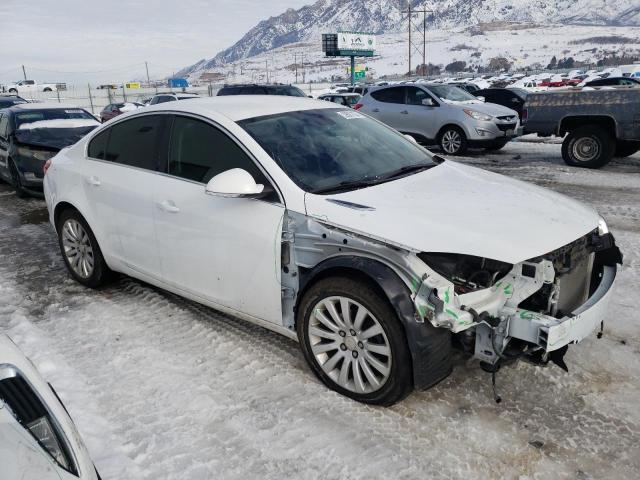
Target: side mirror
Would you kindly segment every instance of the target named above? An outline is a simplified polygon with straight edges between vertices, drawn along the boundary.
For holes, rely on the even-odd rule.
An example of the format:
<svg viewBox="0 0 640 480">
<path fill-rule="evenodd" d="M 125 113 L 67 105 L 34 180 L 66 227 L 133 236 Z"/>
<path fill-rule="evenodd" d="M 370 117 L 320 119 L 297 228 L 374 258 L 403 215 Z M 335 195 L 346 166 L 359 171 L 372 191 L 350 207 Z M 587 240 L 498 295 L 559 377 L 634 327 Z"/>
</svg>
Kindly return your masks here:
<svg viewBox="0 0 640 480">
<path fill-rule="evenodd" d="M 417 144 L 417 142 L 415 138 L 411 135 L 407 134 L 402 135 L 408 140 L 415 144 Z"/>
<path fill-rule="evenodd" d="M 224 197 L 249 197 L 261 194 L 264 189 L 264 185 L 256 183 L 253 177 L 246 170 L 239 168 L 235 168 L 223 172 L 213 177 L 207 184 L 205 189 L 205 193 L 210 195 Z"/>
<path fill-rule="evenodd" d="M 431 98 L 426 98 L 421 101 L 422 105 L 432 107 L 436 105 L 433 99 Z"/>
<path fill-rule="evenodd" d="M 478 96 L 476 97 L 479 101 L 483 102 L 486 102 L 486 98 L 483 96 Z"/>
</svg>

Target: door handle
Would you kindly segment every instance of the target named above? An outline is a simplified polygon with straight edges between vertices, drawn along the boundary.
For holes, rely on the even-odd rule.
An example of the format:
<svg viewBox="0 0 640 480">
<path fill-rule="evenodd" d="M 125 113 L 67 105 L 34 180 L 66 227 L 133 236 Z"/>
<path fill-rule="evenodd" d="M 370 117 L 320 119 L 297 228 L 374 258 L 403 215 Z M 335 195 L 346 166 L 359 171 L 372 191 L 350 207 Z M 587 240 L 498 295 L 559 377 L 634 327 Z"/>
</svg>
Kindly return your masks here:
<svg viewBox="0 0 640 480">
<path fill-rule="evenodd" d="M 404 110 L 399 113 L 403 114 L 407 114 L 410 113 L 406 110 Z"/>
<path fill-rule="evenodd" d="M 379 110 L 378 108 L 374 108 L 373 110 L 372 108 L 372 112 L 376 113 L 380 111 Z"/>
<path fill-rule="evenodd" d="M 165 200 L 161 202 L 160 201 L 159 205 L 161 209 L 169 213 L 176 213 L 180 212 L 180 209 L 176 206 L 174 202 L 169 200 Z"/>
<path fill-rule="evenodd" d="M 99 178 L 95 176 L 91 176 L 86 178 L 86 181 L 88 184 L 96 187 L 101 185 L 101 182 Z"/>
</svg>

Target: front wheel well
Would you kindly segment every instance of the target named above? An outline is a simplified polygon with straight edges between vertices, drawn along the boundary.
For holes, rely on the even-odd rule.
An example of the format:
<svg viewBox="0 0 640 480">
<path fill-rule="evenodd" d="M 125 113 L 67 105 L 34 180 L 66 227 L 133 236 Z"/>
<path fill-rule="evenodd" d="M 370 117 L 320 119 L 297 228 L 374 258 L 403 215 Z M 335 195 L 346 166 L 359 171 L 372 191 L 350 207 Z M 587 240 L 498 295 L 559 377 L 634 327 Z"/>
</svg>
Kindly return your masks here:
<svg viewBox="0 0 640 480">
<path fill-rule="evenodd" d="M 465 131 L 461 126 L 454 123 L 450 123 L 441 127 L 438 132 L 435 139 L 439 139 L 440 137 L 444 132 L 446 130 L 450 128 L 454 128 L 459 130 L 463 132 L 466 136 L 467 135 Z"/>
<path fill-rule="evenodd" d="M 376 291 L 383 298 L 388 299 L 386 294 L 379 284 L 375 281 L 373 277 L 362 271 L 354 267 L 346 266 L 333 266 L 322 270 L 314 274 L 312 270 L 306 270 L 306 276 L 305 272 L 301 272 L 303 280 L 307 276 L 311 276 L 302 287 L 299 291 L 296 301 L 295 312 L 295 321 L 297 324 L 297 314 L 298 306 L 304 297 L 305 293 L 314 285 L 321 280 L 332 277 L 344 277 L 358 280 L 364 283 Z"/>
</svg>

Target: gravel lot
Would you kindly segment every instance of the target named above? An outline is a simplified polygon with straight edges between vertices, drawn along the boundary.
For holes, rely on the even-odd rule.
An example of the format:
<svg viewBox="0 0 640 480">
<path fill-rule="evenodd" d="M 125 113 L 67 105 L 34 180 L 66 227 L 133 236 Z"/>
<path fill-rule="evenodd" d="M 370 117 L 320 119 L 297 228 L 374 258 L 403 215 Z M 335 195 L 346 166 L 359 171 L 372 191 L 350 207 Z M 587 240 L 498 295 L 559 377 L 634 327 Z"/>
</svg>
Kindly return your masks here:
<svg viewBox="0 0 640 480">
<path fill-rule="evenodd" d="M 520 363 L 498 373 L 498 388 L 504 402 L 493 402 L 489 377 L 476 363 L 458 356 L 453 374 L 432 390 L 415 393 L 393 408 L 377 408 L 358 404 L 325 389 L 308 370 L 295 342 L 128 278 L 100 291 L 86 290 L 67 276 L 42 200 L 19 200 L 8 186 L 0 183 L 0 328 L 11 336 L 56 388 L 80 428 L 103 479 L 339 479 L 472 478 L 561 479 L 638 478 L 640 466 L 640 328 L 640 155 L 615 161 L 601 171 L 572 170 L 561 162 L 559 144 L 524 141 L 511 143 L 502 151 L 457 160 L 541 185 L 594 205 L 608 221 L 625 256 L 603 339 L 590 338 L 568 350 L 568 375 L 557 367 L 539 368 Z M 542 230 L 522 234 L 545 236 Z"/>
</svg>

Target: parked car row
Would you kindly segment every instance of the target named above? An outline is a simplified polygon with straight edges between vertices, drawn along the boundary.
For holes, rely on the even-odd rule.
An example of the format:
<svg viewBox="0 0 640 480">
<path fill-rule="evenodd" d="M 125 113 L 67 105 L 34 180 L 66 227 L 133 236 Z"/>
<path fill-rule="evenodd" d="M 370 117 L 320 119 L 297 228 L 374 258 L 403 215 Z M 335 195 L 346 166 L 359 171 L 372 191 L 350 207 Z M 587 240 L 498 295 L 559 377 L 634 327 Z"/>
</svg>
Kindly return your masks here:
<svg viewBox="0 0 640 480">
<path fill-rule="evenodd" d="M 568 346 L 589 336 L 602 323 L 622 256 L 604 220 L 592 209 L 559 194 L 483 170 L 442 159 L 381 122 L 362 114 L 363 109 L 386 116 L 414 114 L 421 125 L 435 122 L 427 113 L 440 108 L 454 122 L 459 138 L 507 141 L 518 126 L 516 112 L 460 95 L 468 93 L 451 86 L 395 85 L 368 91 L 358 111 L 329 101 L 273 96 L 230 96 L 135 109 L 103 124 L 46 162 L 44 181 L 46 203 L 66 268 L 75 280 L 91 289 L 106 284 L 117 271 L 267 328 L 298 341 L 311 370 L 331 389 L 362 402 L 390 406 L 413 391 L 434 385 L 451 373 L 453 345 L 481 361 L 489 372 L 521 357 L 541 366 L 551 361 L 562 365 Z M 437 127 L 422 131 L 429 140 L 442 136 Z M 457 139 L 450 135 L 443 146 Z M 544 231 L 544 235 L 522 234 Z"/>
</svg>

